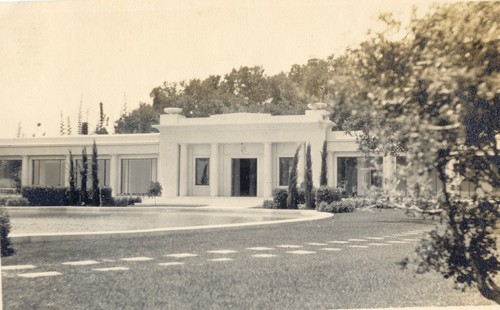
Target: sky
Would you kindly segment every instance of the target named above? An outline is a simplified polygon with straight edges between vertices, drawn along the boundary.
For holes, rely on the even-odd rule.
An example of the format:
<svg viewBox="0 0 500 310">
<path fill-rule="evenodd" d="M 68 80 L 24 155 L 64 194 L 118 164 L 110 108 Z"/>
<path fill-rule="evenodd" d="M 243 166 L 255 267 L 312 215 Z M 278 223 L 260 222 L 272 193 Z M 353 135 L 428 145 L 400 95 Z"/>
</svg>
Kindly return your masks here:
<svg viewBox="0 0 500 310">
<path fill-rule="evenodd" d="M 204 79 L 211 74 L 223 75 L 240 66 L 262 66 L 268 75 L 288 71 L 293 64 L 305 64 L 309 58 L 324 58 L 333 54 L 342 54 L 348 46 L 353 46 L 365 39 L 369 29 L 379 29 L 381 25 L 377 18 L 381 12 L 391 12 L 402 21 L 408 21 L 413 5 L 417 4 L 424 13 L 431 2 L 396 0 L 363 1 L 325 0 L 213 0 L 209 1 L 135 0 L 109 0 L 10 2 L 4 0 L 0 5 L 0 138 L 16 138 L 20 124 L 21 136 L 58 136 L 61 114 L 66 125 L 68 116 L 75 134 L 79 108 L 81 104 L 83 121 L 88 121 L 92 130 L 99 119 L 99 102 L 103 103 L 105 114 L 111 118 L 108 128 L 112 133 L 114 121 L 119 118 L 125 102 L 129 113 L 141 102 L 151 103 L 150 91 L 165 82 L 177 82 L 194 78 Z"/>
</svg>

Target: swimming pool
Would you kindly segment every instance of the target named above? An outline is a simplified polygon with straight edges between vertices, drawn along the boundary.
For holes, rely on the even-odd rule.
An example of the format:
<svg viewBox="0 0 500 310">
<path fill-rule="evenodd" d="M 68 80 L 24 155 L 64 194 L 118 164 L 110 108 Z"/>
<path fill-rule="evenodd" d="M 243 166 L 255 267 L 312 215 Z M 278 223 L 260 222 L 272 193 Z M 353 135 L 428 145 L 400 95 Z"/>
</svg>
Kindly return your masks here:
<svg viewBox="0 0 500 310">
<path fill-rule="evenodd" d="M 73 240 L 132 237 L 162 235 L 178 230 L 193 230 L 247 226 L 275 224 L 332 218 L 333 214 L 317 212 L 313 210 L 281 210 L 259 209 L 245 209 L 190 207 L 175 208 L 171 207 L 138 207 L 116 208 L 82 207 L 7 207 L 11 220 L 11 232 L 9 236 L 14 243 L 22 243 Z"/>
<path fill-rule="evenodd" d="M 18 208 L 8 210 L 10 216 L 12 229 L 11 230 L 12 236 L 21 234 L 50 233 L 84 232 L 95 231 L 115 231 L 183 227 L 258 222 L 291 219 L 299 217 L 300 213 L 256 212 L 251 212 L 244 210 L 239 211 L 209 210 L 200 210 L 200 208 L 191 208 L 182 210 L 170 208 L 89 208 Z"/>
</svg>

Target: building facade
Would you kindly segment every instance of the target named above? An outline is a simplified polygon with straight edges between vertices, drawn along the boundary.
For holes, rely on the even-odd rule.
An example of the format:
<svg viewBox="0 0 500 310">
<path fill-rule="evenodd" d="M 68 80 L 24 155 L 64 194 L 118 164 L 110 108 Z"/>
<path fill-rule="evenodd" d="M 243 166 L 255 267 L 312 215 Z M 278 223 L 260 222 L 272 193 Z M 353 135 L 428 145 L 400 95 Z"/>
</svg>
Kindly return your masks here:
<svg viewBox="0 0 500 310">
<path fill-rule="evenodd" d="M 298 166 L 299 182 L 303 180 L 306 145 L 311 144 L 313 180 L 315 186 L 319 186 L 323 141 L 327 142 L 327 168 L 328 186 L 343 187 L 350 194 L 364 195 L 372 187 L 384 188 L 392 184 L 399 190 L 406 191 L 406 180 L 398 180 L 397 170 L 406 165 L 405 157 L 377 156 L 369 160 L 358 153 L 355 138 L 343 132 L 331 130 L 333 124 L 329 121 L 328 112 L 314 107 L 303 115 L 272 116 L 268 114 L 248 113 L 223 114 L 204 118 L 184 118 L 178 108 L 167 108 L 156 127 L 160 133 L 123 135 L 97 135 L 10 139 L 0 139 L 0 188 L 5 190 L 19 185 L 69 186 L 69 152 L 73 154 L 77 167 L 81 167 L 83 147 L 90 154 L 94 140 L 98 148 L 100 185 L 113 188 L 113 195 L 128 194 L 145 194 L 153 180 L 162 184 L 164 197 L 190 196 L 235 197 L 271 197 L 273 188 L 288 185 L 288 178 L 295 150 L 300 147 L 300 153 Z M 439 185 L 435 176 L 430 175 L 430 181 L 437 191 Z"/>
</svg>

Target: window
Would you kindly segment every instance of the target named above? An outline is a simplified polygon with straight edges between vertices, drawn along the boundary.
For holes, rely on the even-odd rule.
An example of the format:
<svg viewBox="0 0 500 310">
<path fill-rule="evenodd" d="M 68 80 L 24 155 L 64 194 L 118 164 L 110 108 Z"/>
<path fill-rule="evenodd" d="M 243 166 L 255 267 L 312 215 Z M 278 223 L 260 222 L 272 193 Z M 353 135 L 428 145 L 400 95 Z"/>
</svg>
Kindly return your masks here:
<svg viewBox="0 0 500 310">
<path fill-rule="evenodd" d="M 98 159 L 98 172 L 99 186 L 102 187 L 104 186 L 107 187 L 110 185 L 110 159 Z M 81 182 L 81 177 L 80 172 L 82 168 L 82 160 L 77 158 L 75 167 L 76 177 L 75 175 L 76 181 L 76 186 L 79 187 Z M 88 171 L 87 188 L 91 188 L 92 184 L 92 161 L 91 158 L 88 162 Z"/>
<path fill-rule="evenodd" d="M 157 159 L 153 158 L 146 158 L 142 159 L 123 159 L 121 162 L 121 193 L 128 194 L 146 194 L 152 182 L 157 180 Z"/>
<path fill-rule="evenodd" d="M 372 158 L 367 158 L 365 161 L 369 176 L 368 174 L 367 179 L 366 177 L 367 184 L 366 184 L 368 189 L 372 187 L 382 188 L 383 182 L 382 174 L 383 162 L 383 157 L 370 157 Z"/>
<path fill-rule="evenodd" d="M 407 158 L 404 156 L 397 156 L 396 159 L 396 182 L 397 180 L 396 190 L 399 192 L 403 192 L 406 196 L 408 188 L 407 184 L 408 165 Z"/>
<path fill-rule="evenodd" d="M 293 157 L 280 157 L 279 160 L 279 186 L 288 186 L 289 182 L 290 172 L 292 167 L 293 161 Z"/>
<path fill-rule="evenodd" d="M 354 157 L 337 157 L 337 187 L 344 188 L 346 192 L 349 196 L 354 196 L 358 194 L 358 188 L 357 190 L 358 182 L 358 158 Z"/>
<path fill-rule="evenodd" d="M 209 168 L 209 158 L 196 158 L 195 161 L 195 185 L 198 186 L 208 186 L 209 184 L 210 171 Z"/>
<path fill-rule="evenodd" d="M 18 188 L 21 186 L 21 180 L 22 160 L 0 160 L 0 188 L 11 188 L 9 189 Z"/>
<path fill-rule="evenodd" d="M 32 183 L 33 185 L 52 186 L 64 186 L 64 178 L 65 164 L 65 160 L 52 159 L 50 160 L 33 160 L 33 168 Z"/>
</svg>

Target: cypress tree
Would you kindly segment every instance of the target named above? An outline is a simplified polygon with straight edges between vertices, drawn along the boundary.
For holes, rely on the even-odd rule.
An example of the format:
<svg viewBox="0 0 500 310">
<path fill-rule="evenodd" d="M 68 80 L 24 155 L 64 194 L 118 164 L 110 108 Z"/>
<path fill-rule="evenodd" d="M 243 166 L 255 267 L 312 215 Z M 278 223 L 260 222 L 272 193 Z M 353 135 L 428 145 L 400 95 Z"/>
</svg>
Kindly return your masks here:
<svg viewBox="0 0 500 310">
<path fill-rule="evenodd" d="M 314 208 L 313 193 L 312 194 L 313 188 L 312 163 L 311 154 L 311 146 L 312 145 L 308 144 L 306 150 L 306 165 L 304 177 L 305 192 L 304 193 L 306 206 L 309 210 Z"/>
<path fill-rule="evenodd" d="M 323 143 L 323 145 L 321 155 L 321 163 L 320 182 L 320 186 L 327 186 L 328 182 L 327 177 L 327 142 L 326 139 Z"/>
<path fill-rule="evenodd" d="M 88 160 L 87 156 L 86 147 L 84 147 L 82 151 L 82 167 L 80 171 L 81 180 L 80 193 L 80 205 L 87 205 L 89 199 L 87 189 L 88 164 Z"/>
<path fill-rule="evenodd" d="M 297 182 L 297 168 L 300 149 L 300 144 L 296 151 L 292 162 L 292 166 L 289 177 L 288 187 L 287 208 L 290 209 L 297 209 L 297 199 L 298 195 Z"/>
<path fill-rule="evenodd" d="M 98 173 L 98 155 L 97 148 L 95 140 L 93 143 L 92 156 L 92 205 L 95 206 L 100 206 L 99 184 Z"/>
<path fill-rule="evenodd" d="M 69 151 L 69 157 L 70 155 L 69 162 L 69 187 L 70 185 L 68 198 L 70 206 L 71 205 L 75 205 L 77 202 L 76 176 L 73 156 L 71 151 Z"/>
<path fill-rule="evenodd" d="M 12 255 L 15 252 L 12 246 L 11 239 L 10 241 L 9 235 L 11 227 L 9 215 L 5 208 L 1 207 L 0 208 L 0 241 L 1 253 L 1 257 L 8 256 Z"/>
</svg>

